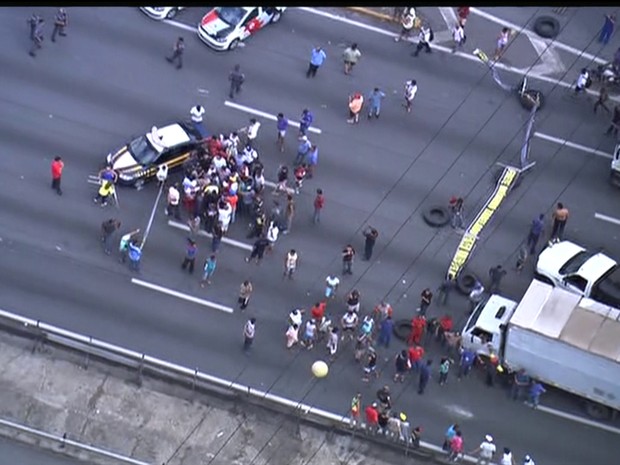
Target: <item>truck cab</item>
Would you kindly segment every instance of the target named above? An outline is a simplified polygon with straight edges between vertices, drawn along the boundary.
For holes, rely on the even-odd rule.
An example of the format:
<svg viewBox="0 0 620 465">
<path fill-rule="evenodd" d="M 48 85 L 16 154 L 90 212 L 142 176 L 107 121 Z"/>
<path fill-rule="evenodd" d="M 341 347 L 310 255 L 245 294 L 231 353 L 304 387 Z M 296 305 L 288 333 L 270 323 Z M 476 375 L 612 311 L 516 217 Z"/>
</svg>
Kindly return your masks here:
<svg viewBox="0 0 620 465">
<path fill-rule="evenodd" d="M 499 295 L 493 294 L 487 299 L 480 302 L 476 307 L 470 316 L 462 332 L 462 343 L 463 347 L 471 350 L 482 356 L 489 357 L 491 353 L 501 354 L 503 335 L 503 329 L 515 310 L 518 303 Z"/>
<path fill-rule="evenodd" d="M 611 165 L 610 180 L 613 185 L 620 188 L 620 143 L 615 146 L 612 158 Z"/>
</svg>

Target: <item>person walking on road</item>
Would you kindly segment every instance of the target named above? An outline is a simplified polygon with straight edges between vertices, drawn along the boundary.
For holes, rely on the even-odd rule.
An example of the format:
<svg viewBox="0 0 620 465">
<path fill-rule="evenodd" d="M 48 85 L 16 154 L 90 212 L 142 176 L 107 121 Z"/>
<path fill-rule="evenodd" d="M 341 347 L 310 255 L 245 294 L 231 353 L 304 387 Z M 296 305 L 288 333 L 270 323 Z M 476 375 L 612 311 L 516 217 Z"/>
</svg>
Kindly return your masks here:
<svg viewBox="0 0 620 465">
<path fill-rule="evenodd" d="M 463 208 L 464 201 L 462 197 L 458 197 L 452 196 L 449 202 L 449 208 L 451 212 L 451 227 L 456 230 L 462 230 L 464 222 L 463 218 L 463 214 L 464 206 Z"/>
<path fill-rule="evenodd" d="M 459 19 L 455 25 L 452 30 L 452 36 L 454 43 L 452 50 L 452 53 L 455 53 L 457 50 L 462 48 L 466 40 L 466 38 L 463 24 Z"/>
<path fill-rule="evenodd" d="M 405 39 L 408 39 L 411 33 L 414 28 L 416 17 L 416 13 L 415 8 L 411 7 L 407 7 L 402 13 L 400 18 L 401 26 L 401 31 L 398 37 L 394 37 L 395 43 Z"/>
<path fill-rule="evenodd" d="M 526 454 L 524 457 L 523 464 L 524 465 L 535 465 L 535 463 L 531 457 L 531 456 Z"/>
<path fill-rule="evenodd" d="M 136 229 L 123 235 L 120 240 L 119 245 L 119 253 L 120 255 L 119 260 L 121 263 L 125 263 L 128 255 L 129 243 L 133 240 L 135 240 L 134 237 L 138 232 L 139 234 L 140 229 Z"/>
<path fill-rule="evenodd" d="M 51 41 L 54 42 L 56 41 L 56 35 L 62 36 L 66 36 L 66 28 L 68 24 L 68 19 L 66 11 L 64 8 L 60 8 L 56 14 L 54 22 L 54 28 L 51 37 Z"/>
<path fill-rule="evenodd" d="M 349 104 L 348 102 L 349 109 L 349 119 L 346 121 L 350 124 L 359 124 L 359 118 L 364 102 L 364 97 L 360 92 L 356 92 L 349 96 Z"/>
<path fill-rule="evenodd" d="M 292 227 L 293 218 L 294 218 L 296 209 L 293 195 L 287 193 L 287 203 L 285 207 L 285 213 L 286 227 L 282 234 L 286 234 L 285 235 L 289 233 Z"/>
<path fill-rule="evenodd" d="M 620 105 L 616 105 L 614 108 L 612 119 L 610 124 L 608 128 L 605 133 L 607 135 L 611 135 L 613 131 L 613 135 L 617 137 L 618 135 L 618 130 L 620 127 Z"/>
<path fill-rule="evenodd" d="M 421 316 L 426 316 L 426 313 L 432 301 L 433 294 L 430 288 L 424 288 L 420 295 L 421 300 L 419 305 L 418 311 Z"/>
<path fill-rule="evenodd" d="M 110 246 L 112 238 L 115 232 L 120 228 L 121 224 L 119 220 L 114 218 L 110 218 L 110 219 L 103 221 L 101 225 L 101 240 L 105 254 L 110 256 L 111 252 L 111 248 Z"/>
<path fill-rule="evenodd" d="M 361 52 L 358 48 L 358 43 L 354 43 L 343 51 L 344 71 L 345 75 L 349 75 L 354 67 L 358 62 L 361 56 Z"/>
<path fill-rule="evenodd" d="M 574 91 L 574 95 L 580 94 L 586 91 L 586 90 L 591 84 L 591 80 L 589 72 L 587 68 L 583 68 L 580 73 L 575 83 Z"/>
<path fill-rule="evenodd" d="M 244 311 L 247 307 L 249 303 L 250 297 L 253 291 L 253 287 L 251 281 L 245 280 L 240 286 L 239 294 L 238 299 L 238 303 L 241 310 Z"/>
<path fill-rule="evenodd" d="M 314 174 L 315 167 L 318 163 L 318 147 L 316 144 L 312 144 L 306 156 L 307 173 L 306 178 L 308 179 L 312 179 Z"/>
<path fill-rule="evenodd" d="M 276 122 L 277 130 L 277 145 L 280 151 L 280 152 L 284 152 L 284 146 L 287 128 L 289 123 L 287 118 L 285 117 L 283 113 L 278 113 Z"/>
<path fill-rule="evenodd" d="M 173 46 L 171 57 L 167 55 L 166 60 L 171 63 L 177 62 L 176 68 L 181 70 L 183 62 L 183 55 L 185 47 L 184 41 L 183 37 L 179 37 Z"/>
<path fill-rule="evenodd" d="M 351 414 L 350 425 L 352 428 L 357 426 L 359 423 L 361 408 L 361 397 L 362 397 L 361 393 L 357 392 L 352 399 L 351 404 Z"/>
<path fill-rule="evenodd" d="M 432 30 L 428 24 L 426 24 L 421 27 L 418 38 L 419 40 L 415 50 L 412 54 L 415 57 L 417 57 L 423 48 L 427 54 L 432 52 L 430 44 L 434 39 L 434 34 Z"/>
<path fill-rule="evenodd" d="M 348 274 L 352 275 L 352 266 L 354 259 L 356 253 L 354 248 L 349 244 L 347 244 L 342 251 L 342 258 L 343 270 L 342 274 L 344 275 Z"/>
<path fill-rule="evenodd" d="M 313 224 L 320 223 L 320 213 L 324 206 L 325 201 L 322 189 L 318 188 L 316 191 L 316 195 L 313 204 L 314 211 L 313 214 Z"/>
<path fill-rule="evenodd" d="M 379 330 L 378 345 L 383 346 L 387 349 L 389 347 L 394 327 L 394 322 L 389 314 L 384 320 L 382 320 L 379 326 Z M 405 357 L 408 361 L 406 351 L 402 351 L 405 352 Z"/>
<path fill-rule="evenodd" d="M 299 259 L 298 254 L 295 249 L 291 249 L 285 256 L 284 265 L 284 277 L 288 277 L 289 279 L 293 279 L 293 274 L 295 273 Z"/>
<path fill-rule="evenodd" d="M 456 462 L 458 460 L 462 458 L 463 450 L 463 442 L 462 433 L 460 430 L 456 430 L 454 437 L 450 441 L 449 445 L 449 449 L 448 461 L 452 461 Z"/>
<path fill-rule="evenodd" d="M 259 237 L 255 242 L 252 250 L 250 256 L 245 258 L 245 261 L 249 263 L 254 259 L 256 260 L 256 264 L 259 265 L 264 255 L 265 251 L 270 244 L 269 240 L 264 237 Z"/>
<path fill-rule="evenodd" d="M 201 282 L 201 287 L 203 287 L 207 284 L 211 284 L 211 278 L 215 271 L 217 264 L 217 260 L 216 255 L 212 254 L 205 262 L 203 268 L 203 274 Z"/>
<path fill-rule="evenodd" d="M 230 84 L 229 95 L 230 99 L 232 99 L 241 92 L 242 86 L 245 81 L 245 76 L 240 70 L 240 65 L 236 64 L 231 72 L 230 71 L 229 78 Z"/>
<path fill-rule="evenodd" d="M 304 161 L 312 145 L 307 136 L 306 135 L 302 135 L 299 140 L 299 143 L 296 157 L 294 162 L 294 166 L 301 165 Z"/>
<path fill-rule="evenodd" d="M 533 219 L 530 228 L 526 242 L 526 245 L 529 249 L 529 255 L 535 255 L 536 251 L 536 247 L 539 240 L 544 230 L 544 215 L 542 212 L 538 217 Z"/>
<path fill-rule="evenodd" d="M 606 14 L 605 16 L 604 23 L 601 29 L 600 36 L 599 34 L 598 42 L 604 44 L 602 45 L 607 45 L 614 31 L 616 18 L 615 14 Z"/>
<path fill-rule="evenodd" d="M 526 369 L 521 368 L 514 374 L 510 394 L 511 399 L 518 401 L 522 400 L 526 393 L 530 385 L 531 381 L 530 377 L 525 370 Z"/>
<path fill-rule="evenodd" d="M 563 203 L 558 202 L 555 210 L 552 216 L 553 222 L 550 241 L 552 243 L 561 241 L 563 236 L 566 223 L 569 216 L 569 210 L 564 207 Z"/>
<path fill-rule="evenodd" d="M 94 203 L 100 203 L 101 207 L 105 207 L 107 204 L 110 197 L 114 197 L 115 193 L 115 188 L 113 182 L 109 181 L 102 181 L 102 182 L 98 190 L 97 195 L 93 199 Z"/>
<path fill-rule="evenodd" d="M 140 271 L 140 263 L 142 254 L 142 250 L 141 246 L 136 242 L 138 241 L 130 240 L 128 247 L 128 254 L 130 267 L 132 271 L 139 273 Z"/>
<path fill-rule="evenodd" d="M 468 17 L 470 13 L 470 7 L 458 7 L 457 10 L 457 14 L 459 22 L 461 23 L 464 28 Z"/>
<path fill-rule="evenodd" d="M 306 136 L 308 131 L 309 131 L 310 127 L 313 122 L 313 114 L 308 108 L 304 108 L 302 112 L 299 124 L 299 137 Z"/>
<path fill-rule="evenodd" d="M 56 156 L 51 164 L 51 173 L 52 179 L 51 188 L 56 191 L 57 195 L 62 196 L 61 184 L 62 172 L 64 168 L 64 163 L 60 156 Z"/>
<path fill-rule="evenodd" d="M 609 94 L 607 88 L 607 86 L 603 84 L 600 88 L 598 98 L 593 107 L 593 111 L 596 115 L 598 107 L 602 107 L 608 115 L 611 111 L 607 104 L 609 98 Z"/>
<path fill-rule="evenodd" d="M 404 91 L 405 102 L 404 106 L 405 106 L 407 112 L 411 112 L 412 103 L 416 95 L 418 89 L 417 82 L 414 78 L 405 82 Z"/>
<path fill-rule="evenodd" d="M 500 60 L 505 50 L 509 40 L 510 36 L 510 29 L 507 27 L 503 27 L 496 41 L 496 48 L 494 54 L 493 60 L 496 61 Z"/>
<path fill-rule="evenodd" d="M 313 77 L 314 78 L 318 69 L 322 66 L 327 57 L 325 52 L 320 46 L 316 46 L 318 47 L 313 48 L 308 69 L 306 73 L 307 78 Z"/>
<path fill-rule="evenodd" d="M 378 237 L 378 232 L 374 227 L 368 226 L 363 232 L 365 239 L 364 261 L 369 261 L 371 258 L 376 241 Z"/>
<path fill-rule="evenodd" d="M 537 408 L 539 404 L 539 400 L 541 395 L 547 391 L 539 381 L 534 380 L 531 385 L 529 389 L 529 400 L 528 404 L 534 408 Z"/>
<path fill-rule="evenodd" d="M 33 41 L 35 36 L 35 32 L 38 25 L 41 19 L 36 13 L 33 13 L 29 19 L 28 18 L 27 22 L 30 28 L 30 40 Z"/>
<path fill-rule="evenodd" d="M 490 281 L 489 291 L 491 294 L 495 293 L 499 293 L 499 289 L 502 278 L 508 273 L 504 270 L 501 264 L 496 266 L 489 269 L 489 273 Z"/>
<path fill-rule="evenodd" d="M 244 338 L 243 349 L 246 354 L 252 345 L 255 337 L 255 330 L 256 318 L 253 317 L 246 321 L 244 326 L 243 333 Z"/>
<path fill-rule="evenodd" d="M 169 187 L 167 195 L 167 205 L 164 213 L 168 216 L 174 216 L 175 220 L 180 220 L 180 193 L 178 188 L 178 184 L 174 184 Z"/>
<path fill-rule="evenodd" d="M 381 103 L 382 99 L 386 97 L 386 94 L 377 87 L 376 86 L 370 94 L 368 98 L 369 102 L 369 106 L 368 119 L 371 119 L 373 116 L 378 119 L 380 115 Z"/>
<path fill-rule="evenodd" d="M 424 394 L 424 392 L 429 381 L 431 376 L 431 370 L 432 360 L 428 359 L 425 364 L 420 365 L 420 370 L 418 384 L 418 394 L 420 395 Z"/>
<path fill-rule="evenodd" d="M 439 377 L 438 381 L 439 385 L 444 385 L 447 381 L 448 375 L 452 361 L 447 357 L 442 357 L 440 362 L 439 369 Z"/>
<path fill-rule="evenodd" d="M 35 57 L 36 55 L 36 51 L 42 48 L 42 44 L 44 39 L 43 33 L 43 29 L 45 22 L 43 18 L 38 17 L 35 27 L 32 26 L 32 21 L 34 20 L 34 16 L 30 19 L 31 23 L 31 35 L 32 45 L 28 55 Z"/>
<path fill-rule="evenodd" d="M 496 447 L 493 441 L 493 437 L 491 435 L 487 434 L 482 442 L 479 447 L 472 451 L 470 455 L 477 455 L 478 457 L 476 464 L 479 465 L 490 465 L 494 456 L 496 452 Z"/>
<path fill-rule="evenodd" d="M 195 261 L 197 253 L 197 247 L 196 242 L 192 239 L 188 238 L 187 240 L 186 251 L 184 259 L 181 265 L 182 270 L 188 269 L 189 273 L 193 275 L 195 265 Z"/>
</svg>

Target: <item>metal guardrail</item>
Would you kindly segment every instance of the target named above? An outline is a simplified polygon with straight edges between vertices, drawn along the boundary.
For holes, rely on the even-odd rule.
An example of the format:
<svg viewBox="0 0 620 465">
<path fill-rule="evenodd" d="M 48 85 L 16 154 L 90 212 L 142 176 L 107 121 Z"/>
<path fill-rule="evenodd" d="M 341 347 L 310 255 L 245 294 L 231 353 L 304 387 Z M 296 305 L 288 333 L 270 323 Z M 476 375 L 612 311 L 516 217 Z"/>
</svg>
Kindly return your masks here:
<svg viewBox="0 0 620 465">
<path fill-rule="evenodd" d="M 87 336 L 69 331 L 43 322 L 25 317 L 0 309 L 0 326 L 34 338 L 41 344 L 47 341 L 85 353 L 88 362 L 90 355 L 137 370 L 140 380 L 146 370 L 178 383 L 191 384 L 193 389 L 200 388 L 207 389 L 220 388 L 236 394 L 240 394 L 255 401 L 266 402 L 289 411 L 298 416 L 303 413 L 303 420 L 316 423 L 350 433 L 361 430 L 369 432 L 362 422 L 362 427 L 352 428 L 351 421 L 347 416 L 334 413 L 300 402 L 245 385 L 217 377 L 212 375 L 118 346 Z M 438 461 L 443 462 L 447 456 L 440 446 L 420 440 L 420 450 Z M 415 451 L 407 441 L 386 441 L 386 443 L 401 448 L 406 454 Z M 466 455 L 458 461 L 476 463 L 476 458 Z M 377 434 L 366 438 L 376 440 L 388 439 L 385 435 Z M 71 445 L 79 447 L 80 443 L 73 441 Z M 88 446 L 94 450 L 99 448 Z"/>
</svg>

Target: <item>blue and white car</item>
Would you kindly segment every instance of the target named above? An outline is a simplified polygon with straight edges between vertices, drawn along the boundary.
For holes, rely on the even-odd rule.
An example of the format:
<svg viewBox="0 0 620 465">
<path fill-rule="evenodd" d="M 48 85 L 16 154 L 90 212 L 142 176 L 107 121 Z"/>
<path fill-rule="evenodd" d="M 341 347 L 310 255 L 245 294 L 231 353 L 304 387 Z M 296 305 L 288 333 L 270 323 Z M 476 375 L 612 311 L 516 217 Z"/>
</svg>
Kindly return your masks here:
<svg viewBox="0 0 620 465">
<path fill-rule="evenodd" d="M 166 19 L 173 19 L 179 11 L 183 10 L 185 7 L 140 7 L 140 10 L 146 15 L 152 19 L 160 21 Z"/>
</svg>

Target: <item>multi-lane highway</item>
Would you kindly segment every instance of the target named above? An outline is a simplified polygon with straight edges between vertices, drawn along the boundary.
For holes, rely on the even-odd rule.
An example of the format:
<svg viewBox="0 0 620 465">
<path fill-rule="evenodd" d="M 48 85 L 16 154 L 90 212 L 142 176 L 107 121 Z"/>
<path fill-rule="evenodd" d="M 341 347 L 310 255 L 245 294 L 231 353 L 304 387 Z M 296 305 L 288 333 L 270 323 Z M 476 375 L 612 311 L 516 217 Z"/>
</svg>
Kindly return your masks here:
<svg viewBox="0 0 620 465">
<path fill-rule="evenodd" d="M 371 223 L 380 233 L 371 262 L 356 261 L 353 276 L 342 278 L 341 293 L 356 286 L 361 292 L 363 311 L 369 311 L 383 296 L 392 304 L 398 318 L 410 318 L 422 289 L 441 282 L 460 236 L 450 228 L 435 230 L 423 223 L 420 210 L 431 204 L 446 204 L 451 195 L 464 196 L 466 213 L 472 215 L 491 192 L 498 162 L 516 163 L 527 113 L 515 98 L 498 88 L 481 63 L 439 52 L 413 59 L 410 46 L 377 32 L 298 9 L 288 9 L 281 22 L 260 32 L 231 54 L 211 52 L 186 25 L 196 24 L 204 10 L 191 8 L 179 14 L 177 26 L 149 20 L 135 8 L 71 8 L 68 36 L 46 43 L 35 59 L 28 55 L 27 8 L 1 9 L 0 137 L 3 143 L 0 177 L 0 307 L 140 351 L 344 413 L 358 388 L 369 402 L 381 382 L 390 382 L 393 356 L 401 343 L 381 352 L 384 369 L 382 380 L 363 387 L 349 347 L 343 347 L 326 380 L 313 386 L 308 376 L 310 362 L 325 355 L 321 346 L 310 352 L 285 351 L 286 314 L 295 306 L 308 307 L 320 298 L 326 274 L 340 271 L 340 249 L 349 242 L 363 252 L 362 228 Z M 161 203 L 145 248 L 139 280 L 235 309 L 233 314 L 138 285 L 129 270 L 101 251 L 99 228 L 104 218 L 119 217 L 124 231 L 146 226 L 157 191 L 153 184 L 140 191 L 119 188 L 120 209 L 92 204 L 95 188 L 89 181 L 110 150 L 157 125 L 188 116 L 189 108 L 199 102 L 206 107 L 206 127 L 217 133 L 245 127 L 250 114 L 226 104 L 229 71 L 239 62 L 247 79 L 237 103 L 273 115 L 282 112 L 295 121 L 304 107 L 312 108 L 320 135 L 309 135 L 321 150 L 318 169 L 296 198 L 297 214 L 290 235 L 280 237 L 273 253 L 259 267 L 244 263 L 245 249 L 223 244 L 212 286 L 200 289 L 198 272 L 194 277 L 180 270 L 186 233 L 168 225 Z M 487 388 L 476 378 L 440 387 L 433 383 L 423 397 L 416 395 L 413 381 L 393 386 L 397 404 L 425 428 L 425 439 L 439 442 L 448 423 L 459 421 L 469 450 L 488 432 L 521 455 L 529 451 L 541 464 L 613 463 L 619 451 L 617 435 L 509 402 L 503 390 Z M 500 263 L 511 269 L 531 218 L 562 200 L 572 212 L 565 235 L 576 242 L 617 252 L 618 226 L 593 219 L 596 212 L 618 217 L 616 191 L 606 183 L 610 160 L 536 137 L 531 154 L 537 165 L 510 196 L 482 238 L 469 269 L 484 277 L 490 266 Z M 589 102 L 570 98 L 565 88 L 546 81 L 533 81 L 548 99 L 536 122 L 538 132 L 611 152 L 614 140 L 601 137 L 606 119 L 593 116 Z M 292 130 L 284 154 L 275 149 L 276 124 L 263 118 L 257 144 L 268 178 L 274 179 L 279 163 L 292 163 L 297 149 Z M 354 91 L 369 93 L 376 85 L 387 93 L 380 119 L 347 125 L 347 96 Z M 234 308 L 239 284 L 249 277 L 256 288 L 247 314 L 257 316 L 257 336 L 251 356 L 241 354 L 241 330 L 247 315 Z M 281 280 L 283 254 L 290 248 L 298 249 L 302 260 L 294 282 Z M 530 270 L 519 275 L 511 271 L 503 283 L 504 293 L 518 300 L 532 275 Z M 343 75 L 341 57 L 344 46 L 357 41 L 363 55 L 351 76 Z M 65 160 L 62 198 L 50 189 L 49 164 L 56 154 Z M 328 58 L 314 80 L 304 77 L 310 51 L 316 44 L 325 48 Z M 179 34 L 187 41 L 183 70 L 177 70 L 163 59 Z M 410 115 L 401 106 L 404 81 L 415 78 L 420 86 Z M 320 226 L 311 225 L 313 192 L 321 187 L 327 199 Z M 558 409 L 581 412 L 576 401 L 551 392 L 541 403 Z M 431 306 L 431 317 L 448 311 L 461 321 L 467 306 L 465 300 L 454 295 L 447 310 Z M 246 222 L 239 217 L 228 237 L 245 243 Z M 208 241 L 199 240 L 199 264 L 207 257 Z M 339 300 L 329 309 L 338 315 L 345 305 Z M 50 24 L 54 10 L 40 9 Z M 531 59 L 524 47 L 522 62 L 524 68 Z M 517 83 L 519 76 L 507 73 L 504 79 Z"/>
</svg>

